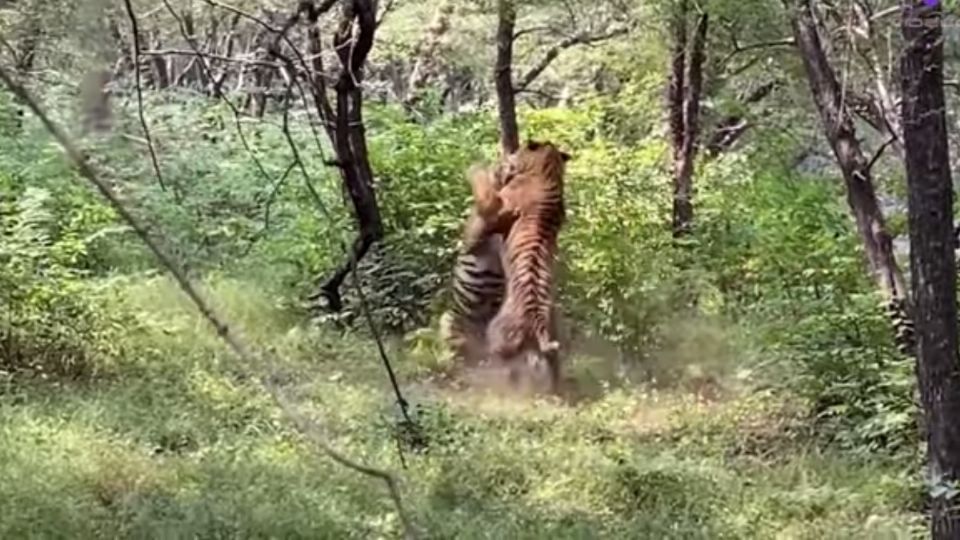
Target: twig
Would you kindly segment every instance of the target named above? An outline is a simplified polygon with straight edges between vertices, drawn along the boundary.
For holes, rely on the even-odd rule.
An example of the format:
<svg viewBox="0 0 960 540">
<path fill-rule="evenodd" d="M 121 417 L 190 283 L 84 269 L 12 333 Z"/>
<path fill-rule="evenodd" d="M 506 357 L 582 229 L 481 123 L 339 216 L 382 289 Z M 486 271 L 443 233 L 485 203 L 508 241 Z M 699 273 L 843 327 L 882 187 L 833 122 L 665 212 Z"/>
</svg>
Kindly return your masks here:
<svg viewBox="0 0 960 540">
<path fill-rule="evenodd" d="M 239 256 L 246 257 L 250 252 L 256 243 L 265 235 L 269 228 L 270 224 L 270 216 L 272 205 L 283 184 L 284 184 L 295 166 L 295 162 L 291 162 L 284 171 L 267 196 L 267 200 L 264 203 L 264 217 L 262 226 L 252 237 Z M 255 200 L 259 203 L 259 195 Z"/>
<path fill-rule="evenodd" d="M 233 6 L 214 0 L 205 0 L 208 5 L 220 8 L 242 17 L 256 22 L 263 27 L 274 33 L 278 33 L 281 31 L 274 27 L 269 23 L 247 12 Z"/>
<path fill-rule="evenodd" d="M 162 49 L 158 50 L 141 51 L 141 56 L 184 56 L 197 57 L 224 62 L 275 68 L 281 65 L 274 62 L 268 62 L 260 60 L 230 57 L 200 51 L 197 49 L 192 50 L 172 49 Z"/>
<path fill-rule="evenodd" d="M 296 10 L 285 22 L 283 28 L 277 28 L 265 21 L 240 9 L 216 0 L 203 0 L 212 7 L 219 7 L 255 23 L 270 32 L 277 34 L 270 53 L 293 66 L 291 61 L 285 58 L 279 50 L 278 39 L 288 45 L 305 73 L 310 73 L 310 69 L 306 58 L 286 34 L 287 32 L 299 18 L 302 13 L 307 12 L 308 18 L 315 21 L 315 17 L 330 9 L 337 0 L 327 0 L 318 8 L 314 9 L 311 2 L 302 0 L 298 5 Z M 323 86 L 322 74 L 316 74 L 318 86 Z M 319 103 L 321 99 L 314 91 L 314 99 Z M 320 121 L 324 121 L 322 113 Z"/>
<path fill-rule="evenodd" d="M 0 34 L 0 46 L 2 46 L 9 51 L 10 54 L 15 63 L 17 62 L 19 54 L 15 48 Z"/>
<path fill-rule="evenodd" d="M 865 170 L 870 171 L 882 155 L 887 148 L 898 141 L 896 135 L 894 135 L 881 145 L 875 153 L 867 165 Z"/>
<path fill-rule="evenodd" d="M 274 201 L 282 186 L 294 168 L 296 164 L 295 162 L 291 162 L 284 171 L 269 194 L 264 207 L 264 230 L 269 229 L 270 214 L 271 208 Z"/>
<path fill-rule="evenodd" d="M 379 27 L 383 22 L 388 14 L 392 11 L 396 4 L 395 0 L 387 0 L 387 1 L 382 10 L 381 14 L 379 18 L 376 22 L 376 27 Z"/>
<path fill-rule="evenodd" d="M 735 36 L 731 35 L 733 50 L 729 53 L 720 61 L 720 65 L 726 66 L 736 55 L 753 50 L 766 48 L 785 47 L 794 45 L 794 40 L 790 38 L 753 43 L 745 45 L 740 45 Z"/>
<path fill-rule="evenodd" d="M 173 259 L 158 243 L 143 224 L 138 220 L 118 197 L 108 183 L 101 178 L 59 126 L 54 123 L 40 108 L 35 99 L 0 66 L 0 79 L 36 116 L 61 146 L 80 174 L 94 186 L 148 248 L 194 304 L 197 309 L 236 356 L 251 368 L 259 364 L 245 343 L 231 332 L 229 327 L 222 317 L 218 315 Z M 319 431 L 313 423 L 300 414 L 289 401 L 284 391 L 276 382 L 272 368 L 271 373 L 261 378 L 261 383 L 285 415 L 330 458 L 344 466 L 366 475 L 381 479 L 386 484 L 405 529 L 405 536 L 413 539 L 417 533 L 404 508 L 395 477 L 389 472 L 358 463 L 348 458 L 333 448 L 319 435 Z M 267 364 L 270 369 L 277 364 L 272 362 Z"/>
<path fill-rule="evenodd" d="M 628 33 L 630 29 L 629 27 L 619 27 L 602 34 L 579 34 L 566 38 L 556 45 L 551 48 L 544 54 L 543 58 L 527 71 L 514 88 L 514 92 L 523 91 L 557 58 L 562 50 L 578 45 L 587 45 L 596 43 L 610 39 L 614 37 Z"/>
<path fill-rule="evenodd" d="M 539 25 L 514 31 L 513 38 L 514 41 L 527 34 L 537 33 L 542 32 L 554 32 L 557 30 L 555 28 L 549 25 Z"/>
<path fill-rule="evenodd" d="M 144 134 L 147 144 L 152 166 L 161 190 L 166 191 L 166 187 L 163 178 L 157 157 L 149 127 L 145 117 L 143 99 L 141 75 L 141 65 L 140 61 L 141 51 L 139 27 L 135 13 L 130 0 L 124 0 L 124 4 L 127 12 L 131 27 L 134 50 L 134 59 L 135 81 L 138 109 L 138 115 Z M 174 189 L 175 195 L 179 200 L 178 190 Z"/>
</svg>

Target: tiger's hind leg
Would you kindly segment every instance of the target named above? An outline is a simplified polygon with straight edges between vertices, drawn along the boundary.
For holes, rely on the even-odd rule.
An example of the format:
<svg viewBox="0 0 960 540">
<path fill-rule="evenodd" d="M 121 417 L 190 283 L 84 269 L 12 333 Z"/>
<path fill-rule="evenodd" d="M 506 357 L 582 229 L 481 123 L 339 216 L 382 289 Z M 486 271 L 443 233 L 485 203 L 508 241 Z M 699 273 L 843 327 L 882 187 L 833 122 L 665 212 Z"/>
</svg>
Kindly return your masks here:
<svg viewBox="0 0 960 540">
<path fill-rule="evenodd" d="M 491 321 L 487 329 L 486 337 L 489 349 L 492 355 L 501 361 L 505 362 L 518 357 L 524 344 L 526 333 L 526 325 L 521 316 L 513 313 L 509 306 L 505 305 Z"/>
<path fill-rule="evenodd" d="M 543 355 L 548 373 L 549 392 L 556 395 L 560 394 L 561 386 L 561 381 L 560 358 L 559 350 L 554 351 Z"/>
<path fill-rule="evenodd" d="M 548 312 L 549 314 L 548 322 L 541 330 L 538 337 L 541 358 L 546 367 L 549 380 L 550 393 L 554 394 L 558 394 L 560 390 L 561 380 L 561 348 L 558 336 L 558 329 L 557 310 L 555 306 L 551 306 Z"/>
</svg>

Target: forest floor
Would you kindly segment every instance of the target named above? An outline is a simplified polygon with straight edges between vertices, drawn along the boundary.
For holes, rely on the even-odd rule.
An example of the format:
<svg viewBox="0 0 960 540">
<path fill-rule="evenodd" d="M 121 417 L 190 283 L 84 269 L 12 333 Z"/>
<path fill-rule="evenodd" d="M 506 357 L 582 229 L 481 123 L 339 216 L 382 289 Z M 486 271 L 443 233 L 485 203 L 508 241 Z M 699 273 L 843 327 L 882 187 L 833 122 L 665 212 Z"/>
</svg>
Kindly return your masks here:
<svg viewBox="0 0 960 540">
<path fill-rule="evenodd" d="M 421 452 L 404 451 L 405 469 L 399 460 L 391 391 L 372 341 L 303 329 L 264 292 L 249 284 L 219 279 L 210 289 L 222 310 L 248 340 L 281 358 L 273 376 L 322 427 L 329 444 L 356 460 L 397 473 L 405 506 L 425 538 L 922 538 L 919 488 L 912 464 L 826 449 L 813 443 L 798 407 L 777 394 L 728 392 L 709 402 L 683 391 L 614 385 L 602 359 L 581 355 L 574 359 L 575 378 L 592 392 L 576 404 L 492 394 L 435 383 L 434 366 L 396 345 L 390 347 L 408 398 L 414 405 L 428 442 Z M 117 308 L 138 321 L 125 331 L 122 360 L 104 366 L 93 382 L 16 384 L 0 390 L 0 538 L 397 538 L 402 524 L 382 482 L 341 466 L 314 448 L 289 425 L 248 372 L 227 352 L 171 284 L 156 278 L 111 283 Z"/>
</svg>

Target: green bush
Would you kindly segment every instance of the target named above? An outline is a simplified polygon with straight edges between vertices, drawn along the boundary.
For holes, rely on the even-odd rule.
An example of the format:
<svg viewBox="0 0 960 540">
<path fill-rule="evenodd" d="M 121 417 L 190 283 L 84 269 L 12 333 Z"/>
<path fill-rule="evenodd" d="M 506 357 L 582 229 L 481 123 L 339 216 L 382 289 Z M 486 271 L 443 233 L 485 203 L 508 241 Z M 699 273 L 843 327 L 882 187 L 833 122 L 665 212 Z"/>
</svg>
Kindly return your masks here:
<svg viewBox="0 0 960 540">
<path fill-rule="evenodd" d="M 708 170 L 700 220 L 700 257 L 723 301 L 724 310 L 750 329 L 756 342 L 762 375 L 785 392 L 795 393 L 810 401 L 825 438 L 871 451 L 909 448 L 916 438 L 912 396 L 914 380 L 908 363 L 895 349 L 889 320 L 881 310 L 882 301 L 866 275 L 862 251 L 845 207 L 840 187 L 823 178 L 798 176 L 787 171 L 765 171 L 744 179 L 742 159 Z"/>
<path fill-rule="evenodd" d="M 0 314 L 0 370 L 10 375 L 21 374 L 74 378 L 93 375 L 116 351 L 111 339 L 117 323 L 98 301 L 95 292 L 84 280 L 86 273 L 80 269 L 89 245 L 97 240 L 98 234 L 85 235 L 86 213 L 82 207 L 58 220 L 52 209 L 56 207 L 48 191 L 30 186 L 17 196 L 0 198 Z"/>
</svg>

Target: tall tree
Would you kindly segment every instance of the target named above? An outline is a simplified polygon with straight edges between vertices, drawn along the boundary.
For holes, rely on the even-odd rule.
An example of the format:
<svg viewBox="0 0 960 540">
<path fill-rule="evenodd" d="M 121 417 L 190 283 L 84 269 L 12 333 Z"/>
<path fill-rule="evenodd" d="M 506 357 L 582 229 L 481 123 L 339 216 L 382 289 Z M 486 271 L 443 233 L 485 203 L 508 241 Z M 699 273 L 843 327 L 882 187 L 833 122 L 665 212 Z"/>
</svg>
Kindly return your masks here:
<svg viewBox="0 0 960 540">
<path fill-rule="evenodd" d="M 517 30 L 518 4 L 516 0 L 497 0 L 497 30 L 496 37 L 497 51 L 494 69 L 494 81 L 497 98 L 500 128 L 500 144 L 502 153 L 511 153 L 519 147 L 519 132 L 516 109 L 517 95 L 522 92 L 529 91 L 531 86 L 544 71 L 559 57 L 562 51 L 578 46 L 593 44 L 626 34 L 630 28 L 626 22 L 628 10 L 625 4 L 610 0 L 603 7 L 594 2 L 584 3 L 581 8 L 592 10 L 590 14 L 580 17 L 574 9 L 575 2 L 564 2 L 563 7 L 569 14 L 566 25 L 542 24 Z M 514 77 L 515 59 L 514 46 L 519 37 L 542 33 L 558 36 L 559 41 L 537 54 L 537 58 L 519 77 Z"/>
<path fill-rule="evenodd" d="M 831 147 L 844 179 L 848 204 L 852 213 L 867 256 L 868 269 L 874 281 L 887 300 L 887 305 L 898 328 L 898 343 L 904 352 L 913 352 L 913 337 L 908 332 L 909 325 L 902 325 L 902 321 L 910 319 L 905 284 L 893 252 L 892 240 L 878 202 L 871 173 L 872 162 L 866 159 L 848 108 L 844 101 L 844 92 L 822 45 L 811 0 L 797 0 L 792 3 L 793 11 L 791 21 L 795 43 L 800 53 L 813 99 L 820 116 L 822 128 Z"/>
<path fill-rule="evenodd" d="M 914 293 L 917 346 L 917 373 L 927 432 L 929 478 L 933 484 L 931 512 L 931 530 L 934 540 L 960 538 L 960 507 L 948 494 L 956 492 L 950 486 L 960 479 L 960 365 L 958 361 L 957 271 L 953 248 L 953 194 L 946 128 L 943 70 L 943 37 L 940 5 L 917 0 L 904 0 L 901 27 L 906 49 L 901 62 L 902 122 L 907 175 L 912 287 Z"/>
<path fill-rule="evenodd" d="M 497 52 L 494 73 L 495 86 L 497 95 L 500 127 L 500 137 L 501 153 L 506 154 L 513 153 L 519 146 L 519 138 L 516 109 L 516 98 L 513 83 L 513 49 L 516 19 L 516 7 L 513 0 L 498 0 Z"/>
<path fill-rule="evenodd" d="M 348 196 L 354 208 L 358 232 L 345 261 L 323 282 L 314 298 L 321 296 L 326 299 L 328 308 L 335 312 L 342 310 L 341 284 L 374 243 L 382 239 L 384 228 L 374 186 L 374 176 L 369 160 L 363 116 L 363 97 L 361 84 L 367 57 L 373 46 L 377 25 L 375 0 L 352 0 L 341 3 L 341 14 L 332 44 L 340 64 L 340 69 L 334 84 L 336 99 L 334 107 L 329 101 L 324 80 L 318 20 L 324 6 L 333 5 L 329 0 L 319 8 L 306 1 L 311 8 L 307 10 L 308 34 L 308 51 L 313 59 L 313 91 L 319 115 L 328 122 L 326 129 L 335 150 L 339 170 Z"/>
<path fill-rule="evenodd" d="M 672 225 L 674 236 L 681 236 L 690 232 L 693 220 L 693 173 L 698 143 L 705 43 L 707 37 L 708 17 L 705 12 L 699 16 L 692 40 L 688 45 L 687 20 L 689 7 L 687 0 L 679 0 L 673 15 L 671 69 L 668 97 L 669 125 L 671 133 L 673 164 L 673 210 Z"/>
</svg>

